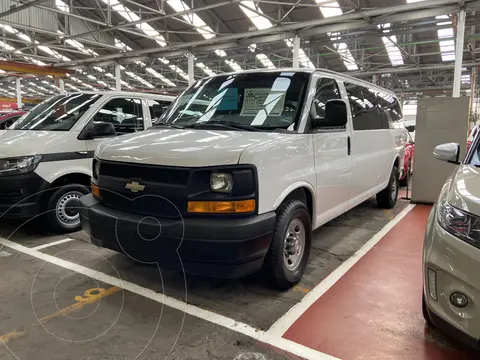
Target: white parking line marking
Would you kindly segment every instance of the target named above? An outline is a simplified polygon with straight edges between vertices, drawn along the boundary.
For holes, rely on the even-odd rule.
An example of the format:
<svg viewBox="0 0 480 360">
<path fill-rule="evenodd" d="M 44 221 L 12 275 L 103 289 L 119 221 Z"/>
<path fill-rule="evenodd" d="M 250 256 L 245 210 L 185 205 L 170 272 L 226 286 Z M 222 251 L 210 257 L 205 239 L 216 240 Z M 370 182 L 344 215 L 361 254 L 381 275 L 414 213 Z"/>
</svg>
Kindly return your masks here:
<svg viewBox="0 0 480 360">
<path fill-rule="evenodd" d="M 276 336 L 283 336 L 288 329 L 303 315 L 305 311 L 323 295 L 339 280 L 368 252 L 397 224 L 416 206 L 410 203 L 406 208 L 390 221 L 366 243 L 351 257 L 344 262 L 323 280 L 298 303 L 294 306 L 271 326 L 267 333 Z"/>
<path fill-rule="evenodd" d="M 130 282 L 109 275 L 41 252 L 33 248 L 29 248 L 6 239 L 0 238 L 0 246 L 2 245 L 17 251 L 55 265 L 84 275 L 105 283 L 122 288 L 126 290 L 183 312 L 190 315 L 242 334 L 264 343 L 298 356 L 305 359 L 312 360 L 340 360 L 332 356 L 317 351 L 289 340 L 274 335 L 222 315 L 188 304 L 184 302 Z"/>
<path fill-rule="evenodd" d="M 31 248 L 31 249 L 39 251 L 37 250 L 39 250 L 54 246 L 65 243 L 70 242 L 75 240 L 71 238 L 66 238 L 64 239 L 48 243 Z"/>
<path fill-rule="evenodd" d="M 0 257 L 4 257 L 11 256 L 12 254 L 8 252 L 4 251 L 0 251 Z"/>
</svg>

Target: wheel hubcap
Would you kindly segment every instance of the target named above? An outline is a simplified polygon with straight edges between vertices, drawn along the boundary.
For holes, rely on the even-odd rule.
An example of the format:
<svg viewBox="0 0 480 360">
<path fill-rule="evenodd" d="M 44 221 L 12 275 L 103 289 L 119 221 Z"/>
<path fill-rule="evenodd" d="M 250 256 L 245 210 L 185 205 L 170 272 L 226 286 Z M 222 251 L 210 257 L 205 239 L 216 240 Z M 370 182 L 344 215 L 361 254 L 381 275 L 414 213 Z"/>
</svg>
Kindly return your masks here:
<svg viewBox="0 0 480 360">
<path fill-rule="evenodd" d="M 57 219 L 64 225 L 69 227 L 76 226 L 80 223 L 80 219 L 78 209 L 78 201 L 83 194 L 77 191 L 73 191 L 65 194 L 58 200 L 56 207 L 56 211 Z"/>
<path fill-rule="evenodd" d="M 288 226 L 287 231 L 285 236 L 284 247 L 284 264 L 287 269 L 291 271 L 295 271 L 300 267 L 303 256 L 305 249 L 305 228 L 302 221 L 299 219 L 293 219 Z"/>
</svg>

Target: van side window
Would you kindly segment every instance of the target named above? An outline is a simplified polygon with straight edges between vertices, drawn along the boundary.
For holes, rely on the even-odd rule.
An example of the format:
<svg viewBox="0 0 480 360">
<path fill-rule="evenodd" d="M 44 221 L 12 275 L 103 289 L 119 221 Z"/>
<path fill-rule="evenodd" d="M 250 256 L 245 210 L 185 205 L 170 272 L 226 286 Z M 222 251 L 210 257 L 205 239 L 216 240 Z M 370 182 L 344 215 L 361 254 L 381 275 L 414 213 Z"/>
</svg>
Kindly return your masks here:
<svg viewBox="0 0 480 360">
<path fill-rule="evenodd" d="M 379 91 L 377 94 L 379 106 L 387 113 L 393 122 L 397 122 L 402 120 L 403 118 L 402 110 L 399 102 L 396 98 L 389 94 Z"/>
<path fill-rule="evenodd" d="M 98 112 L 94 117 L 93 121 L 109 122 L 113 124 L 118 134 L 129 133 L 144 130 L 143 112 L 141 99 L 123 98 L 116 98 L 107 102 Z"/>
<path fill-rule="evenodd" d="M 312 118 L 316 116 L 323 118 L 325 114 L 326 103 L 330 100 L 341 99 L 340 91 L 337 84 L 335 80 L 330 78 L 320 78 L 317 83 L 316 92 L 313 100 L 311 109 L 310 114 Z M 345 129 L 346 127 L 344 126 L 340 129 Z M 340 128 L 335 128 L 336 131 Z M 326 127 L 324 130 L 328 130 Z"/>
<path fill-rule="evenodd" d="M 393 128 L 392 122 L 398 121 L 402 119 L 402 115 L 398 101 L 392 95 L 381 92 L 375 89 L 355 84 L 345 83 L 345 85 L 352 113 L 353 121 L 353 128 L 358 131 L 365 130 L 369 130 L 388 129 Z"/>
<path fill-rule="evenodd" d="M 163 100 L 158 100 L 148 99 L 147 102 L 149 107 L 150 115 L 153 123 L 155 119 L 159 117 L 154 114 L 154 106 L 156 106 L 158 105 L 164 108 L 164 111 L 171 103 L 171 102 Z"/>
</svg>

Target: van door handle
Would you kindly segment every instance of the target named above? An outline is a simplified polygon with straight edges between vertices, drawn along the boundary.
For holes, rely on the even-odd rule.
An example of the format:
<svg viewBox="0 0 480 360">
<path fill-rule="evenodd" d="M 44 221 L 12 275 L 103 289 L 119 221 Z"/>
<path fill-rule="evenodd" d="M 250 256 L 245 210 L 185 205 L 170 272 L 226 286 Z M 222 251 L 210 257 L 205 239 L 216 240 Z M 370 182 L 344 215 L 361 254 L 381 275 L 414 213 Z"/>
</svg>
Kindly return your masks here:
<svg viewBox="0 0 480 360">
<path fill-rule="evenodd" d="M 348 136 L 347 141 L 347 151 L 349 157 L 351 154 L 351 140 L 350 136 Z"/>
</svg>

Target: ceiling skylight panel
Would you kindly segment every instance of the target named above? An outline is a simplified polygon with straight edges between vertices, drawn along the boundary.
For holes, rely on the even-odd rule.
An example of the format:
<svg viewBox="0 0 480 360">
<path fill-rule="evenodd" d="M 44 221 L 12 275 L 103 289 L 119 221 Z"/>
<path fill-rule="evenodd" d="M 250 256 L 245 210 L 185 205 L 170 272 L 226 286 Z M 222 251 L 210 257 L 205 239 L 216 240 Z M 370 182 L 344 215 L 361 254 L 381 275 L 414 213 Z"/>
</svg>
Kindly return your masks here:
<svg viewBox="0 0 480 360">
<path fill-rule="evenodd" d="M 325 0 L 315 0 L 318 5 L 321 12 L 324 18 L 326 18 L 343 15 L 343 13 L 337 1 Z M 348 70 L 354 71 L 359 69 L 355 61 L 353 56 L 346 43 L 335 43 L 334 46 L 337 51 L 342 57 L 344 64 Z M 332 41 L 335 41 L 339 39 L 339 33 L 327 33 Z"/>
<path fill-rule="evenodd" d="M 170 86 L 175 86 L 177 85 L 168 79 L 163 75 L 159 73 L 155 70 L 152 68 L 147 67 L 145 70 L 150 74 L 159 79 L 165 83 Z"/>
<path fill-rule="evenodd" d="M 273 26 L 270 20 L 263 16 L 262 15 L 263 13 L 259 7 L 258 9 L 253 1 L 240 1 L 240 7 L 245 14 L 252 22 L 256 28 L 260 30 L 267 29 Z M 250 9 L 256 9 L 254 11 Z"/>
<path fill-rule="evenodd" d="M 262 66 L 268 67 L 266 68 L 271 69 L 276 68 L 270 59 L 264 54 L 256 54 L 256 58 L 264 65 Z"/>
<path fill-rule="evenodd" d="M 196 31 L 200 33 L 204 38 L 209 39 L 216 36 L 213 30 L 195 13 L 186 14 L 182 15 L 182 18 L 196 28 Z M 190 7 L 182 0 L 167 0 L 167 4 L 173 8 L 176 12 L 189 11 Z"/>
<path fill-rule="evenodd" d="M 55 0 L 55 4 L 58 9 L 65 12 L 70 12 L 70 8 L 64 1 L 60 0 Z"/>
<path fill-rule="evenodd" d="M 115 37 L 114 41 L 115 47 L 116 47 L 126 52 L 126 51 L 130 51 L 133 49 L 118 39 L 116 38 Z"/>
<path fill-rule="evenodd" d="M 187 74 L 181 69 L 177 66 L 173 64 L 169 65 L 169 68 L 175 72 L 179 75 L 186 80 L 188 80 L 189 79 Z"/>
<path fill-rule="evenodd" d="M 273 25 L 269 19 L 262 15 L 263 13 L 261 9 L 257 7 L 253 1 L 241 1 L 239 6 L 244 13 L 251 21 L 258 30 L 261 30 L 271 28 Z M 264 54 L 257 54 L 256 57 L 265 67 L 270 68 L 275 68 L 273 62 Z M 256 50 L 257 46 L 256 44 L 252 44 L 247 48 L 253 52 Z M 251 10 L 255 8 L 255 11 Z"/>
<path fill-rule="evenodd" d="M 142 20 L 139 16 L 120 3 L 116 0 L 100 0 L 104 3 L 110 6 L 114 10 L 121 16 L 129 22 L 134 22 Z M 155 40 L 161 47 L 166 46 L 166 42 L 164 37 L 157 31 L 147 23 L 139 23 L 134 26 L 141 31 L 146 35 L 156 39 Z"/>
<path fill-rule="evenodd" d="M 207 66 L 203 63 L 201 62 L 197 62 L 195 65 L 199 68 L 203 70 L 208 76 L 212 76 L 216 75 L 214 71 L 213 71 Z"/>
<path fill-rule="evenodd" d="M 231 67 L 234 71 L 241 71 L 242 69 L 235 61 L 231 60 L 225 60 L 225 63 Z"/>
<path fill-rule="evenodd" d="M 404 65 L 403 57 L 400 50 L 397 45 L 397 38 L 395 35 L 385 36 L 381 38 L 384 44 L 391 63 L 394 66 L 399 66 Z M 390 33 L 389 29 L 391 26 L 390 22 L 382 25 L 377 26 L 386 34 Z"/>
<path fill-rule="evenodd" d="M 453 61 L 455 60 L 455 42 L 452 38 L 454 37 L 454 32 L 453 28 L 448 28 L 444 29 L 439 29 L 438 32 L 439 39 L 442 41 L 439 42 L 441 53 L 442 59 L 444 62 Z M 443 39 L 450 39 L 448 40 L 442 40 Z"/>
<path fill-rule="evenodd" d="M 465 74 L 467 75 L 462 75 L 461 79 L 461 83 L 464 84 L 470 84 L 471 82 L 471 75 L 469 74 Z"/>
</svg>

